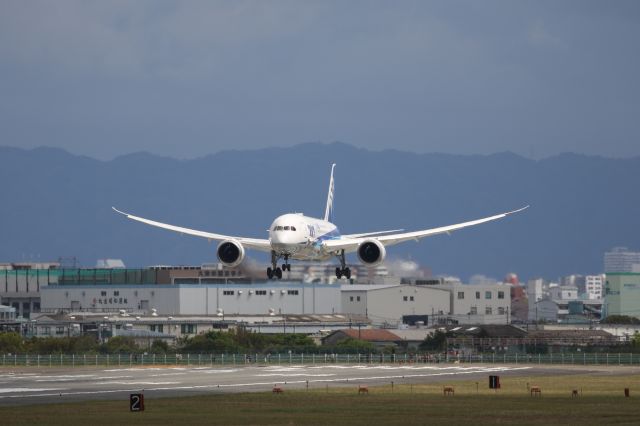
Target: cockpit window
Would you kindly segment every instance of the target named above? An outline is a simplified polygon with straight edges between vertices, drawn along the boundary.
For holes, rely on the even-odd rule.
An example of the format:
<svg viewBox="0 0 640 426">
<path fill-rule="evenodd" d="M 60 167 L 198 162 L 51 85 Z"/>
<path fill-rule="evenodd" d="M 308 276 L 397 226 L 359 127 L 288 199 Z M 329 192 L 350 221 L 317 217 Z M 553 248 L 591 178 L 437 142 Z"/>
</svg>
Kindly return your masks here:
<svg viewBox="0 0 640 426">
<path fill-rule="evenodd" d="M 281 226 L 276 226 L 276 229 L 274 230 L 278 231 L 282 231 L 283 229 L 283 227 Z"/>
<path fill-rule="evenodd" d="M 286 231 L 290 230 L 290 226 L 284 226 L 284 230 Z"/>
<path fill-rule="evenodd" d="M 296 228 L 293 226 L 291 226 L 291 230 L 294 231 L 296 231 Z"/>
</svg>

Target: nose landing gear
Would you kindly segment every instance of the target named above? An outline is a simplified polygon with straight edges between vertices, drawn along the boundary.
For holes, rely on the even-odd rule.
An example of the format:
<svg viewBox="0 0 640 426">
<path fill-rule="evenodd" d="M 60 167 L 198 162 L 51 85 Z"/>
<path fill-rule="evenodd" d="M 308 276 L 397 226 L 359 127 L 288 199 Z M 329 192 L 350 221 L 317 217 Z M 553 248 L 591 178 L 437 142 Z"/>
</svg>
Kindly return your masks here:
<svg viewBox="0 0 640 426">
<path fill-rule="evenodd" d="M 277 263 L 280 258 L 275 251 L 271 251 L 272 259 L 271 258 L 272 267 L 267 267 L 267 276 L 269 280 L 274 279 L 281 279 L 283 271 L 291 271 L 291 266 L 288 262 L 288 255 L 284 255 L 285 263 L 282 264 L 282 268 L 278 267 Z"/>
</svg>

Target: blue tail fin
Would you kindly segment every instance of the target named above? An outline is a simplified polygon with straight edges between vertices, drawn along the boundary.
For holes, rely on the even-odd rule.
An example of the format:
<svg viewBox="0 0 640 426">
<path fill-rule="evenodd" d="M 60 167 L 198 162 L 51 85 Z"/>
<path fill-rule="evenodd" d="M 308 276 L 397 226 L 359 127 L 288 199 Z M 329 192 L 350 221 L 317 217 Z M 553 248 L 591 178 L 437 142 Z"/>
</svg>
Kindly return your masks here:
<svg viewBox="0 0 640 426">
<path fill-rule="evenodd" d="M 325 212 L 324 219 L 326 221 L 333 222 L 333 209 L 334 187 L 334 177 L 333 175 L 336 164 L 334 163 L 331 169 L 331 175 L 330 179 L 328 195 Z"/>
</svg>

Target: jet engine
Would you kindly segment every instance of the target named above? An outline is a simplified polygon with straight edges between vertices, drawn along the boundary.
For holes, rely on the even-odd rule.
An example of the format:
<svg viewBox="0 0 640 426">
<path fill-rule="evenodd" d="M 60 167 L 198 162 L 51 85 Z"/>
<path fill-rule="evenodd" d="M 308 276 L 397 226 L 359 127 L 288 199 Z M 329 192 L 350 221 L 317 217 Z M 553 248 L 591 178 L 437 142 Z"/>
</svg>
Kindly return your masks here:
<svg viewBox="0 0 640 426">
<path fill-rule="evenodd" d="M 218 245 L 217 250 L 217 257 L 221 263 L 228 267 L 234 267 L 239 265 L 243 260 L 245 256 L 245 251 L 243 246 L 239 242 L 231 240 L 224 240 Z"/>
<path fill-rule="evenodd" d="M 363 241 L 358 247 L 357 252 L 359 260 L 366 265 L 371 267 L 376 266 L 382 263 L 386 256 L 386 250 L 383 244 L 376 240 L 371 239 Z"/>
</svg>

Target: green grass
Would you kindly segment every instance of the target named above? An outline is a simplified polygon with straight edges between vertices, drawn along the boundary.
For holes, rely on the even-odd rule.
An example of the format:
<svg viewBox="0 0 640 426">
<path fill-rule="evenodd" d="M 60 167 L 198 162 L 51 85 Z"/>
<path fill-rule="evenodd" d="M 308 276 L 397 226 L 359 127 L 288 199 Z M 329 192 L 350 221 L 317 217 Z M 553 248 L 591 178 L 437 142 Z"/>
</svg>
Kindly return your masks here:
<svg viewBox="0 0 640 426">
<path fill-rule="evenodd" d="M 190 425 L 194 424 L 247 425 L 376 425 L 399 424 L 405 425 L 512 424 L 524 425 L 539 424 L 553 425 L 558 424 L 638 424 L 640 420 L 640 375 L 603 375 L 592 376 L 501 377 L 502 387 L 498 392 L 487 389 L 487 381 L 480 382 L 476 391 L 476 381 L 469 381 L 423 385 L 402 385 L 370 387 L 368 395 L 357 395 L 357 385 L 325 389 L 295 390 L 286 389 L 283 394 L 261 393 L 221 394 L 180 398 L 155 399 L 146 396 L 146 412 L 132 413 L 128 411 L 128 401 L 92 401 L 73 403 L 7 407 L 0 408 L 1 424 L 13 425 L 17 424 L 78 425 L 88 426 L 106 424 Z M 541 386 L 543 397 L 529 397 L 526 384 Z M 454 386 L 456 395 L 444 397 L 441 393 L 444 384 Z M 574 388 L 582 392 L 579 398 L 571 398 L 571 392 Z M 624 387 L 630 388 L 631 398 L 624 398 Z"/>
</svg>

